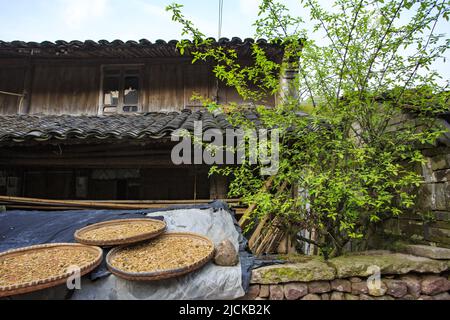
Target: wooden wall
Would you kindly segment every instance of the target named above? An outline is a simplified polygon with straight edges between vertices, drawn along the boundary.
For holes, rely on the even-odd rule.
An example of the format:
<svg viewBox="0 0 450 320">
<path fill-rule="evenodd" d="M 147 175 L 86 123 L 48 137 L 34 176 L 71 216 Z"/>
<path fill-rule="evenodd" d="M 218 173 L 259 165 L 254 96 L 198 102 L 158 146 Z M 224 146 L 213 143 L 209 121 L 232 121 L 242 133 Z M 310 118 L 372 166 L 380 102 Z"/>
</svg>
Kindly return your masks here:
<svg viewBox="0 0 450 320">
<path fill-rule="evenodd" d="M 190 100 L 194 92 L 214 100 L 217 95 L 220 103 L 227 103 L 231 102 L 242 103 L 235 90 L 221 85 L 217 89 L 217 83 L 210 66 L 203 64 L 193 64 L 187 59 L 165 59 L 159 60 L 122 60 L 118 61 L 110 60 L 74 60 L 62 61 L 36 60 L 32 62 L 18 60 L 14 62 L 16 66 L 11 67 L 11 61 L 0 60 L 0 91 L 6 91 L 18 93 L 31 92 L 20 113 L 36 114 L 97 114 L 99 109 L 102 65 L 127 64 L 142 64 L 142 88 L 140 92 L 140 100 L 143 112 L 168 111 L 178 111 L 186 108 L 200 106 Z M 14 114 L 19 112 L 19 98 L 0 94 L 0 114 Z M 273 105 L 275 100 L 269 99 L 268 104 Z"/>
<path fill-rule="evenodd" d="M 99 98 L 100 80 L 100 74 L 97 66 L 93 65 L 81 66 L 76 65 L 74 66 L 70 65 L 37 65 L 34 70 L 33 82 L 31 100 L 29 113 L 60 114 L 96 114 L 98 111 L 97 102 Z"/>
<path fill-rule="evenodd" d="M 6 65 L 0 67 L 0 91 L 4 91 L 14 93 L 21 94 L 23 93 L 25 74 L 26 68 L 23 66 L 10 66 Z M 20 104 L 20 98 L 15 96 L 3 94 L 0 93 L 0 114 L 14 114 L 18 112 L 19 102 Z"/>
</svg>

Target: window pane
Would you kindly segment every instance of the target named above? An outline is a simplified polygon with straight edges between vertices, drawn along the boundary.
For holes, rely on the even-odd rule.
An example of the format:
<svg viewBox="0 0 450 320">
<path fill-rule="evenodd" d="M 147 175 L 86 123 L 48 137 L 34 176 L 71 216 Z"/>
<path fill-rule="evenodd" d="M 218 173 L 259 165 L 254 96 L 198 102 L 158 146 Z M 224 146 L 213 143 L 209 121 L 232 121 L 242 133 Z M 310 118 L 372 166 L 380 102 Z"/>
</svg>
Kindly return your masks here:
<svg viewBox="0 0 450 320">
<path fill-rule="evenodd" d="M 124 80 L 124 105 L 126 106 L 130 106 L 128 105 L 134 106 L 138 105 L 138 98 L 139 82 L 139 78 L 134 76 L 126 76 Z"/>
<path fill-rule="evenodd" d="M 119 78 L 117 77 L 105 77 L 104 80 L 104 105 L 107 106 L 117 106 L 119 101 Z"/>
<path fill-rule="evenodd" d="M 126 112 L 136 112 L 138 111 L 138 107 L 136 106 L 125 106 L 124 108 L 123 106 L 123 111 Z"/>
</svg>

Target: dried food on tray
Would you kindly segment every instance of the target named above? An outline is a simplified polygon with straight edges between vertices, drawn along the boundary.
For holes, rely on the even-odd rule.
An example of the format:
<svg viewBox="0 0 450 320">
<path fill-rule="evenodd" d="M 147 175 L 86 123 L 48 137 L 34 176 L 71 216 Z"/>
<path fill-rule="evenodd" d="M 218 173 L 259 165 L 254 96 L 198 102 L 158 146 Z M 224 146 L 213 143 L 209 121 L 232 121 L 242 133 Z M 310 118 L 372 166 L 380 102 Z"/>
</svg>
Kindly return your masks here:
<svg viewBox="0 0 450 320">
<path fill-rule="evenodd" d="M 101 248 L 77 244 L 51 244 L 34 246 L 8 251 L 0 254 L 0 297 L 31 292 L 51 287 L 64 283 L 73 273 L 76 267 L 80 271 L 81 275 L 87 274 L 98 266 L 101 262 L 103 254 Z"/>
<path fill-rule="evenodd" d="M 150 239 L 160 235 L 166 230 L 166 223 L 163 221 L 148 218 L 146 219 L 128 219 L 107 221 L 91 225 L 79 230 L 75 234 L 75 239 L 80 243 L 92 245 L 102 245 L 107 246 L 134 243 Z"/>
<path fill-rule="evenodd" d="M 188 273 L 199 268 L 205 264 L 211 259 L 214 252 L 214 244 L 207 238 L 196 234 L 188 233 L 168 233 L 157 238 L 147 242 L 114 249 L 108 254 L 107 260 L 108 268 L 115 274 L 121 277 L 132 280 L 151 280 L 164 279 L 173 277 Z"/>
</svg>

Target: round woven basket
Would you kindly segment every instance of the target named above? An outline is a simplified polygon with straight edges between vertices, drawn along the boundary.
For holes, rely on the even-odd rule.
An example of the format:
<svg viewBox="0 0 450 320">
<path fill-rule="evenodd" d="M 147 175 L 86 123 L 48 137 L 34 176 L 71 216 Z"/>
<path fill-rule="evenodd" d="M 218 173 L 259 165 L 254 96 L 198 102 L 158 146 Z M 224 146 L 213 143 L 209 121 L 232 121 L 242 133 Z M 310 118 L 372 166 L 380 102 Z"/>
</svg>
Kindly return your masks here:
<svg viewBox="0 0 450 320">
<path fill-rule="evenodd" d="M 117 252 L 118 252 L 127 246 L 118 247 L 113 249 L 107 254 L 106 261 L 108 269 L 115 275 L 126 280 L 137 281 L 153 281 L 167 279 L 181 276 L 192 272 L 202 267 L 212 259 L 215 251 L 213 242 L 209 238 L 193 233 L 179 233 L 171 232 L 163 235 L 160 237 L 187 237 L 199 239 L 206 242 L 211 246 L 211 250 L 207 256 L 200 260 L 188 266 L 166 270 L 150 272 L 144 272 L 138 273 L 128 272 L 118 269 L 111 264 L 111 260 Z"/>
<path fill-rule="evenodd" d="M 88 263 L 79 267 L 80 275 L 83 276 L 89 273 L 99 266 L 103 257 L 103 252 L 101 248 L 97 247 L 71 243 L 57 243 L 53 244 L 48 244 L 32 246 L 18 249 L 11 250 L 1 253 L 0 254 L 0 260 L 6 257 L 11 257 L 50 248 L 73 248 L 86 250 L 95 253 L 95 259 Z M 37 279 L 33 281 L 17 285 L 5 286 L 0 286 L 0 297 L 4 297 L 23 294 L 37 291 L 57 286 L 65 283 L 69 277 L 73 276 L 73 272 L 68 272 L 44 279 Z M 1 274 L 1 267 L 0 272 Z"/>
<path fill-rule="evenodd" d="M 167 226 L 165 222 L 155 219 L 146 218 L 142 219 L 124 219 L 114 220 L 93 224 L 81 229 L 76 231 L 74 235 L 77 242 L 88 245 L 103 246 L 115 246 L 120 245 L 131 244 L 151 239 L 156 237 L 160 235 L 165 232 Z M 139 223 L 146 224 L 150 223 L 158 225 L 158 230 L 152 232 L 142 233 L 134 236 L 124 237 L 108 240 L 97 240 L 87 239 L 82 236 L 87 232 L 109 226 L 126 224 L 131 222 L 134 223 Z"/>
</svg>

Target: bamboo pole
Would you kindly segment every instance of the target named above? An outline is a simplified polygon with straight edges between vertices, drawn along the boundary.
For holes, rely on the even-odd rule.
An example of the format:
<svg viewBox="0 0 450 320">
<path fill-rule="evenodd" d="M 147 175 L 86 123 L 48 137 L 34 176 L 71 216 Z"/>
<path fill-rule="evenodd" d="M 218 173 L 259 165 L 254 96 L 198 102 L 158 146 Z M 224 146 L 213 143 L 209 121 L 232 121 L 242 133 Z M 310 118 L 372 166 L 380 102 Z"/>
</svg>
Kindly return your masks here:
<svg viewBox="0 0 450 320">
<path fill-rule="evenodd" d="M 9 95 L 19 97 L 23 97 L 24 95 L 25 94 L 21 94 L 10 92 L 4 91 L 0 91 L 0 94 Z"/>
<path fill-rule="evenodd" d="M 148 201 L 145 203 L 129 203 L 123 202 L 117 203 L 114 201 L 107 202 L 76 200 L 58 200 L 42 199 L 6 196 L 0 196 L 0 202 L 10 206 L 13 205 L 20 205 L 47 206 L 73 207 L 78 208 L 103 209 L 142 209 L 159 208 L 174 205 L 181 205 L 196 204 L 209 203 L 214 200 L 198 200 L 194 201 L 184 200 L 156 200 Z"/>
<path fill-rule="evenodd" d="M 257 208 L 257 204 L 255 203 L 253 204 L 251 204 L 239 221 L 240 226 L 243 227 L 245 223 L 246 223 L 253 211 Z M 262 189 L 265 191 L 267 191 L 272 185 L 275 177 L 273 176 L 271 176 L 265 183 Z"/>
<path fill-rule="evenodd" d="M 216 201 L 221 201 L 233 204 L 238 204 L 240 201 L 240 199 L 199 199 L 195 200 L 94 200 L 98 203 L 117 204 L 185 204 L 198 203 Z M 77 200 L 83 202 L 89 202 L 89 200 Z"/>
<path fill-rule="evenodd" d="M 267 214 L 259 223 L 257 227 L 253 233 L 252 234 L 249 240 L 249 248 L 252 250 L 260 240 L 262 235 L 262 232 L 265 226 L 269 219 L 270 215 L 271 214 Z"/>
<path fill-rule="evenodd" d="M 8 209 L 15 209 L 30 210 L 34 210 L 53 211 L 68 211 L 73 210 L 71 211 L 78 210 L 79 210 L 79 208 L 71 207 L 64 207 L 46 206 L 42 206 L 22 205 L 6 205 L 4 206 Z"/>
</svg>

